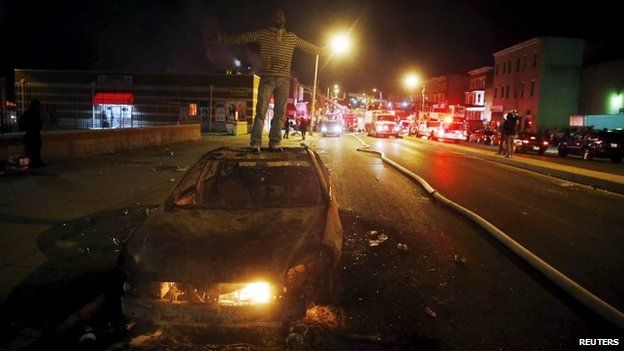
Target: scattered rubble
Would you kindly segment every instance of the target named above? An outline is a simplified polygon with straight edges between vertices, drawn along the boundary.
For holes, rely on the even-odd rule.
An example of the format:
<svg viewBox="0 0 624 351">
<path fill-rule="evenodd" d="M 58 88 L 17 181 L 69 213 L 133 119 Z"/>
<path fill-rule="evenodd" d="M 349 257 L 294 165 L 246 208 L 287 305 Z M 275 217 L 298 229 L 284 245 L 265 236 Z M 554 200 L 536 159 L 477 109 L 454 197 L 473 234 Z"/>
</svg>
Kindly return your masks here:
<svg viewBox="0 0 624 351">
<path fill-rule="evenodd" d="M 462 264 L 466 264 L 467 262 L 467 261 L 466 257 L 455 254 L 454 256 L 453 254 L 453 262 Z"/>
<path fill-rule="evenodd" d="M 401 251 L 408 251 L 409 249 L 408 245 L 400 243 L 397 244 L 397 249 Z"/>
<path fill-rule="evenodd" d="M 433 318 L 436 318 L 437 316 L 436 312 L 434 311 L 429 307 L 425 307 L 424 312 L 428 315 Z"/>
<path fill-rule="evenodd" d="M 342 310 L 337 307 L 329 305 L 313 305 L 306 310 L 306 314 L 303 321 L 307 323 L 311 323 L 323 326 L 328 328 L 333 329 L 341 327 L 344 323 L 344 314 Z"/>
</svg>

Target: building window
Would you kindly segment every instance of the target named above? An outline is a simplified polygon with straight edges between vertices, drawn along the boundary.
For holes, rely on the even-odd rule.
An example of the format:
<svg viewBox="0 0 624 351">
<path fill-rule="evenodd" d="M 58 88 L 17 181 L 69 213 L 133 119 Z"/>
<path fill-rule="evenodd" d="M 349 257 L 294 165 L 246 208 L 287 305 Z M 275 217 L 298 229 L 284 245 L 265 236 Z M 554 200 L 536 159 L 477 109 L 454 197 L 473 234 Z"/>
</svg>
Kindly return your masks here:
<svg viewBox="0 0 624 351">
<path fill-rule="evenodd" d="M 498 76 L 499 72 L 499 64 L 496 64 L 495 71 L 495 75 Z"/>
<path fill-rule="evenodd" d="M 497 88 L 495 88 L 494 91 L 494 99 L 498 98 L 497 97 Z"/>
<path fill-rule="evenodd" d="M 520 97 L 522 98 L 524 97 L 524 93 L 525 83 L 523 80 L 521 83 Z"/>
<path fill-rule="evenodd" d="M 533 64 L 532 63 L 533 67 L 536 67 L 537 66 L 537 62 L 538 54 L 539 53 L 535 52 L 534 51 Z"/>
<path fill-rule="evenodd" d="M 507 73 L 511 73 L 512 69 L 512 64 L 510 59 L 507 64 Z"/>
<path fill-rule="evenodd" d="M 518 86 L 516 85 L 514 85 L 514 95 L 513 93 L 514 98 L 517 98 L 518 96 Z"/>
<path fill-rule="evenodd" d="M 527 61 L 527 55 L 525 54 L 523 58 L 523 70 L 526 69 Z"/>
<path fill-rule="evenodd" d="M 197 104 L 195 103 L 190 103 L 188 107 L 188 116 L 191 117 L 196 117 L 197 115 Z"/>
<path fill-rule="evenodd" d="M 505 98 L 508 99 L 509 99 L 509 92 L 510 88 L 509 85 L 506 85 L 505 94 Z"/>
<path fill-rule="evenodd" d="M 503 75 L 506 74 L 506 69 L 507 71 L 506 66 L 506 62 L 503 62 L 503 66 L 502 73 Z"/>
<path fill-rule="evenodd" d="M 534 95 L 535 81 L 533 80 L 531 80 L 530 87 L 530 96 L 533 97 Z"/>
<path fill-rule="evenodd" d="M 520 65 L 521 61 L 519 57 L 518 56 L 516 63 L 516 72 L 519 72 L 520 70 Z"/>
</svg>

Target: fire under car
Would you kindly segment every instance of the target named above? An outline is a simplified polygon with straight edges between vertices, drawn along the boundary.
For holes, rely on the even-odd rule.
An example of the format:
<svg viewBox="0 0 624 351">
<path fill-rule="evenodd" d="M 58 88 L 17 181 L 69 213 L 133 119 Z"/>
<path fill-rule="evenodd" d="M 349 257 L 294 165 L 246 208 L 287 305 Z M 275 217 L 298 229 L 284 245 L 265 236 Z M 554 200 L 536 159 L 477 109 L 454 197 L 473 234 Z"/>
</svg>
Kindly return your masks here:
<svg viewBox="0 0 624 351">
<path fill-rule="evenodd" d="M 125 280 L 122 299 L 122 311 L 127 317 L 149 320 L 158 324 L 180 324 L 243 327 L 272 326 L 302 317 L 310 304 L 328 302 L 333 296 L 333 273 L 341 255 L 343 235 L 334 189 L 327 169 L 316 152 L 308 148 L 285 148 L 283 153 L 264 152 L 258 155 L 239 148 L 220 148 L 207 153 L 188 171 L 160 208 L 145 221 L 125 242 L 119 262 Z"/>
</svg>

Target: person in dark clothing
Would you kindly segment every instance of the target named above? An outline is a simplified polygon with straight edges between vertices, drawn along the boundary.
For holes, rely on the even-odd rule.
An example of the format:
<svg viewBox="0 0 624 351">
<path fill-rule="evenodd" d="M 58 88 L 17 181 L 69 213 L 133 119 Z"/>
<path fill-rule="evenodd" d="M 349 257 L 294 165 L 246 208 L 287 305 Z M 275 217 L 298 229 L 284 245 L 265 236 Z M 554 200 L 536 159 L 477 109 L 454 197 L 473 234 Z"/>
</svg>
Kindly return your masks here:
<svg viewBox="0 0 624 351">
<path fill-rule="evenodd" d="M 517 133 L 518 115 L 513 111 L 507 114 L 505 122 L 503 123 L 503 127 L 505 132 L 506 138 L 506 152 L 505 157 L 511 158 L 513 155 L 515 147 L 515 140 Z"/>
<path fill-rule="evenodd" d="M 20 118 L 20 129 L 26 132 L 23 138 L 25 150 L 25 152 L 30 159 L 30 167 L 41 167 L 45 165 L 41 158 L 41 150 L 42 144 L 40 131 L 42 127 L 41 123 L 40 106 L 40 102 L 34 98 L 30 103 L 29 107 Z"/>
<path fill-rule="evenodd" d="M 208 43 L 215 42 L 227 45 L 241 45 L 249 43 L 258 43 L 260 48 L 261 76 L 258 91 L 258 100 L 256 106 L 256 111 L 250 136 L 250 144 L 252 153 L 260 153 L 260 147 L 262 143 L 262 133 L 270 99 L 274 96 L 274 114 L 269 133 L 269 150 L 275 152 L 283 151 L 280 145 L 282 135 L 280 131 L 283 122 L 288 97 L 293 50 L 297 48 L 313 55 L 322 55 L 326 50 L 301 39 L 293 33 L 285 29 L 286 18 L 284 12 L 278 9 L 274 11 L 270 27 L 247 33 L 228 35 L 220 35 L 208 37 Z"/>
<path fill-rule="evenodd" d="M 286 118 L 286 122 L 285 120 L 284 127 L 285 131 L 283 137 L 285 139 L 289 139 L 290 123 L 291 120 L 290 115 L 287 115 Z"/>
<path fill-rule="evenodd" d="M 310 121 L 310 119 L 304 118 L 302 118 L 300 126 L 300 130 L 302 135 L 302 140 L 305 140 L 306 138 L 306 133 L 309 127 Z"/>
</svg>

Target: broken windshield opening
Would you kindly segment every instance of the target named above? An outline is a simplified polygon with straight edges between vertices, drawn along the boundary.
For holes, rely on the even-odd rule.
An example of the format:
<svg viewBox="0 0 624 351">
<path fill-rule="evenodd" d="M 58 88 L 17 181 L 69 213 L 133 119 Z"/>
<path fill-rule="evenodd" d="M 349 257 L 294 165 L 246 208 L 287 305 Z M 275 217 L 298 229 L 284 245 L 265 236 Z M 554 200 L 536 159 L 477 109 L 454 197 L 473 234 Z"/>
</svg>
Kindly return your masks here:
<svg viewBox="0 0 624 351">
<path fill-rule="evenodd" d="M 201 169 L 194 169 L 194 175 L 190 174 L 183 180 L 178 188 L 174 193 L 174 204 L 179 207 L 186 208 L 200 207 L 214 209 L 241 209 L 262 207 L 267 208 L 296 207 L 314 206 L 321 203 L 321 191 L 316 175 L 310 164 L 304 161 L 251 161 L 222 160 L 206 162 Z"/>
</svg>

